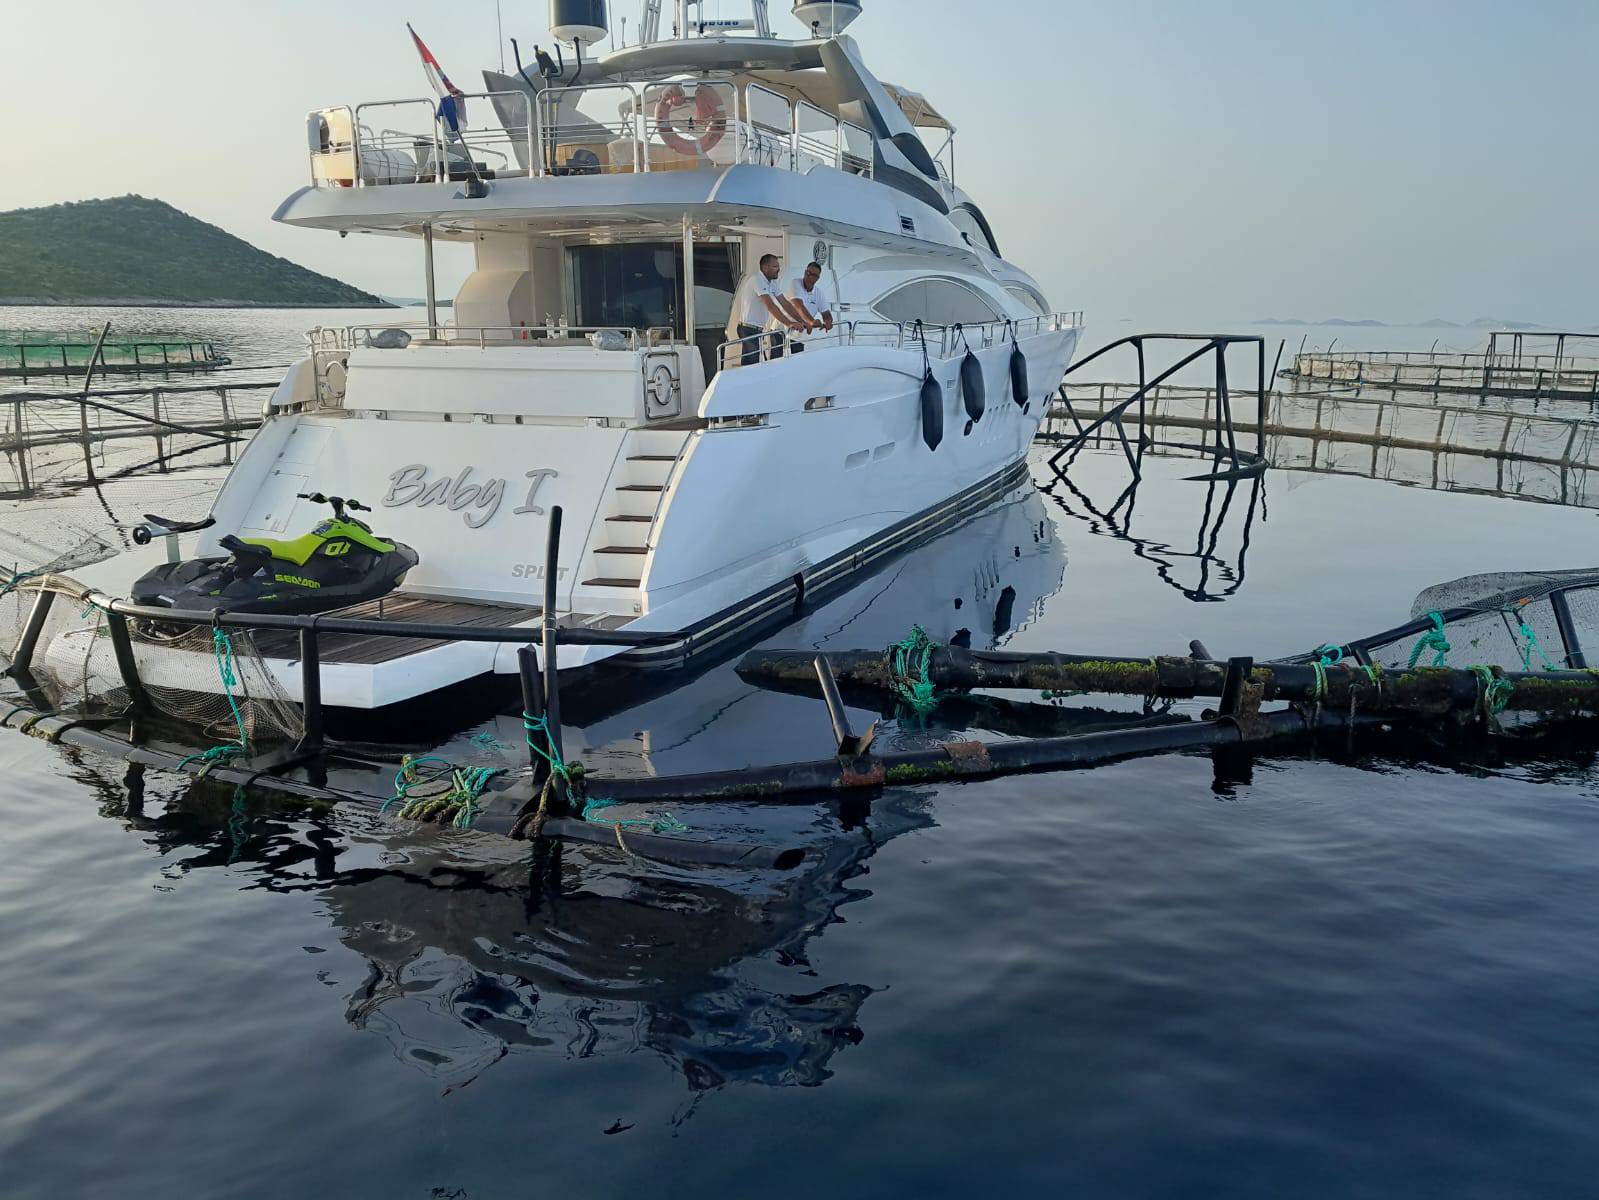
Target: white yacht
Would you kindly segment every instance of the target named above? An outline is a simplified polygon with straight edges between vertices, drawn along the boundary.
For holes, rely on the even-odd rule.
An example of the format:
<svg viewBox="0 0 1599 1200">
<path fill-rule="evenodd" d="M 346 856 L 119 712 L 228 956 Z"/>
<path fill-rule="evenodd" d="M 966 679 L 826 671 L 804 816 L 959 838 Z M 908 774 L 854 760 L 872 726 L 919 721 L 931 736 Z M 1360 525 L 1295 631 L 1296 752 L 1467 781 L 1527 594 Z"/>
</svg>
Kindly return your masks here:
<svg viewBox="0 0 1599 1200">
<path fill-rule="evenodd" d="M 603 0 L 552 0 L 552 30 L 566 45 L 513 73 L 485 72 L 485 92 L 457 97 L 443 120 L 435 99 L 399 99 L 323 109 L 309 115 L 309 181 L 277 208 L 279 222 L 346 235 L 388 235 L 423 264 L 428 300 L 424 322 L 315 331 L 213 503 L 214 526 L 183 538 L 184 555 L 222 555 L 224 536 L 288 538 L 313 525 L 321 513 L 302 493 L 331 492 L 370 504 L 374 531 L 412 546 L 419 556 L 387 610 L 410 618 L 513 625 L 538 619 L 549 511 L 562 507 L 559 592 L 563 623 L 607 629 L 684 631 L 684 640 L 645 648 L 576 647 L 562 653 L 562 670 L 622 652 L 641 664 L 674 664 L 793 613 L 798 602 L 836 588 L 876 562 L 965 519 L 1024 479 L 1024 456 L 1080 337 L 1080 316 L 1054 311 L 1037 282 L 1008 259 L 980 207 L 955 178 L 955 128 L 923 95 L 874 78 L 846 27 L 862 5 L 818 0 L 794 4 L 796 39 L 777 36 L 763 0 L 737 20 L 705 20 L 696 0 L 646 2 L 635 41 L 598 56 L 584 53 L 608 32 Z M 514 649 L 486 643 L 410 641 L 383 655 L 324 653 L 324 703 L 379 708 L 489 672 L 514 673 Z M 793 346 L 728 336 L 735 290 L 767 254 L 780 256 L 784 289 L 811 261 L 820 264 L 834 324 Z M 87 569 L 77 578 L 103 595 L 120 596 L 162 553 L 156 544 Z M 439 242 L 470 243 L 476 265 L 447 308 L 436 297 L 432 256 Z M 160 646 L 139 644 L 138 667 L 151 684 L 166 682 Z M 284 692 L 298 699 L 300 676 L 290 656 L 269 661 Z"/>
</svg>

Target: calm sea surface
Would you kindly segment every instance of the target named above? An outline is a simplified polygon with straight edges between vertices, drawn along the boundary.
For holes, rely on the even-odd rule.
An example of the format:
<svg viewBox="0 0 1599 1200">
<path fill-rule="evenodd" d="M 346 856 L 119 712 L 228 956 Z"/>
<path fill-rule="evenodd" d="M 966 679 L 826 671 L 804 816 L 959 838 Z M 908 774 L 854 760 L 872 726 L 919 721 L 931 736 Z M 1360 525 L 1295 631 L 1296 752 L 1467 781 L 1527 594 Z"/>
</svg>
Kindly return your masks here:
<svg viewBox="0 0 1599 1200">
<path fill-rule="evenodd" d="M 593 1196 L 1569 1197 L 1592 1194 L 1599 1169 L 1599 782 L 1591 761 L 1484 752 L 1465 764 L 1440 751 L 1402 759 L 1325 744 L 1264 755 L 1248 782 L 1219 784 L 1202 754 L 964 786 L 888 789 L 862 812 L 820 805 L 678 807 L 690 826 L 805 842 L 817 852 L 792 876 L 661 866 L 610 849 L 571 850 L 549 870 L 497 836 L 424 830 L 362 808 L 293 813 L 156 772 L 129 781 L 125 765 L 0 732 L 0 1194 L 10 1197 Z M 1227 491 L 1183 480 L 1193 463 L 1149 463 L 1130 531 L 1105 515 L 1129 480 L 1120 454 L 1086 454 L 1065 488 L 1047 473 L 962 529 L 900 559 L 765 644 L 880 649 L 920 622 L 937 638 L 1022 649 L 1180 654 L 1197 637 L 1219 655 L 1286 653 L 1398 623 L 1421 587 L 1482 570 L 1593 566 L 1594 511 L 1295 471 Z M 616 693 L 567 733 L 594 767 L 667 773 L 827 755 L 829 726 L 816 701 L 756 691 L 720 663 L 666 695 Z M 303 326 L 370 315 L 165 311 L 139 315 L 145 330 L 235 339 L 236 361 L 288 361 Z M 965 708 L 884 726 L 888 743 L 909 746 L 959 728 L 1002 737 L 1010 716 Z M 509 716 L 457 732 L 453 753 L 517 756 Z M 202 499 L 215 474 L 202 469 L 158 486 Z M 0 324 L 39 328 L 51 310 L 0 311 Z M 0 514 L 8 531 L 27 524 L 27 506 Z M 91 517 L 56 500 L 67 525 Z"/>
</svg>

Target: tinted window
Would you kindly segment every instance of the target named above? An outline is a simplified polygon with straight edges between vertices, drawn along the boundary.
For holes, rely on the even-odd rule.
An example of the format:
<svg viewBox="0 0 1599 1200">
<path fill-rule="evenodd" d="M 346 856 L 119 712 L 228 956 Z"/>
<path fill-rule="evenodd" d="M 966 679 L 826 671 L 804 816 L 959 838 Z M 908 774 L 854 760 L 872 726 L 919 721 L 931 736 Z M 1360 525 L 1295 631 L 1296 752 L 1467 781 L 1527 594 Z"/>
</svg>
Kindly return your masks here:
<svg viewBox="0 0 1599 1200">
<path fill-rule="evenodd" d="M 984 231 L 981 224 L 973 213 L 964 207 L 957 207 L 950 212 L 949 217 L 955 227 L 973 247 L 988 250 L 998 255 L 998 251 Z"/>
<path fill-rule="evenodd" d="M 1021 286 L 1007 286 L 1006 291 L 1037 315 L 1048 315 L 1048 308 L 1042 297 L 1031 289 Z"/>
<path fill-rule="evenodd" d="M 669 328 L 682 337 L 681 290 L 682 250 L 681 243 L 635 243 L 623 245 L 579 246 L 569 249 L 577 323 L 583 327 Z M 695 246 L 696 327 L 722 329 L 726 322 L 737 280 L 737 245 L 713 243 Z"/>
<path fill-rule="evenodd" d="M 936 278 L 916 281 L 902 286 L 881 297 L 872 307 L 887 320 L 906 323 L 919 319 L 929 325 L 978 324 L 999 320 L 1000 316 L 991 303 L 970 288 L 950 280 Z"/>
</svg>

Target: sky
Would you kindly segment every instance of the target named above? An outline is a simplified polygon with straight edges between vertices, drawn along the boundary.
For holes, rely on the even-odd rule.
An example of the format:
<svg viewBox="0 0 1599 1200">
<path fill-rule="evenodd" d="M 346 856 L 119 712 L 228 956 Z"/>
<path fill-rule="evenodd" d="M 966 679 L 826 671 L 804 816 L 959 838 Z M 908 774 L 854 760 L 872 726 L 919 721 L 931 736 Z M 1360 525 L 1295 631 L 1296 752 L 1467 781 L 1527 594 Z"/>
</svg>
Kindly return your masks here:
<svg viewBox="0 0 1599 1200">
<path fill-rule="evenodd" d="M 1599 91 L 1593 87 L 1599 0 L 1527 0 L 1517 6 L 1468 0 L 1009 0 L 867 0 L 852 32 L 877 75 L 925 94 L 957 124 L 958 180 L 988 212 L 1005 255 L 1037 276 L 1055 308 L 1087 310 L 1091 320 L 1214 326 L 1263 317 L 1376 319 L 1396 323 L 1493 317 L 1575 328 L 1599 324 Z M 408 242 L 293 229 L 270 221 L 277 203 L 308 180 L 303 117 L 313 107 L 424 94 L 426 84 L 404 26 L 409 19 L 462 89 L 481 90 L 480 68 L 500 65 L 495 0 L 90 0 L 44 4 L 15 2 L 3 21 L 12 131 L 0 179 L 0 210 L 131 193 L 159 198 L 284 257 L 383 294 L 421 294 L 420 252 Z M 548 44 L 546 3 L 501 0 L 505 35 Z M 613 30 L 625 15 L 632 40 L 641 4 L 611 0 Z M 777 28 L 798 31 L 785 0 L 770 0 Z M 466 268 L 457 260 L 441 271 L 446 286 Z"/>
</svg>

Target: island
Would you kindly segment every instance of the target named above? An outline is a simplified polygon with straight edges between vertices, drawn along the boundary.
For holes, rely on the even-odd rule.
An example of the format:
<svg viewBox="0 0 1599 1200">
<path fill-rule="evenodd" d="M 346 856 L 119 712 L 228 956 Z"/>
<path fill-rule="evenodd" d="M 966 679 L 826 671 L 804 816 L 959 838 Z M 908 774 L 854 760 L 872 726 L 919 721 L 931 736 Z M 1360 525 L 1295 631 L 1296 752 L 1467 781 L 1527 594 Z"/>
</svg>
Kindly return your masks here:
<svg viewBox="0 0 1599 1200">
<path fill-rule="evenodd" d="M 30 305 L 250 307 L 394 307 L 381 298 L 261 250 L 218 227 L 195 218 L 162 201 L 133 195 L 0 212 L 0 305 Z"/>
</svg>

